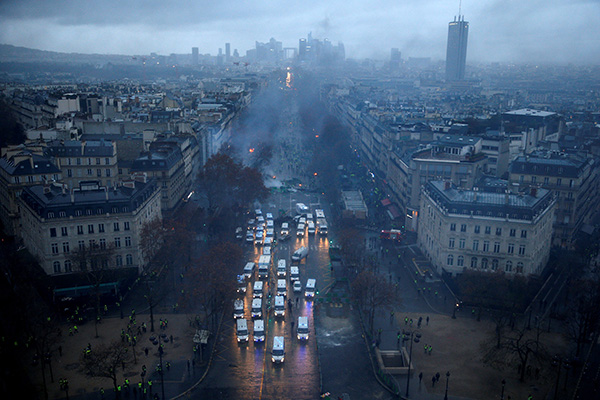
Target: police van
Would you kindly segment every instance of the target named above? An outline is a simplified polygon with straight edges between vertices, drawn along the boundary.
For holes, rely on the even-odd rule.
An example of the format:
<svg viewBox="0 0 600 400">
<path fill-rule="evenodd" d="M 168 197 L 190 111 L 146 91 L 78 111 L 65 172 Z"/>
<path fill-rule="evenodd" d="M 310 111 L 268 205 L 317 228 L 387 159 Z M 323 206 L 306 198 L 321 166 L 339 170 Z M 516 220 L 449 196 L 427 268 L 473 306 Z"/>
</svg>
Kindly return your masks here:
<svg viewBox="0 0 600 400">
<path fill-rule="evenodd" d="M 236 322 L 237 341 L 240 342 L 247 342 L 249 338 L 247 323 L 246 319 L 238 319 Z"/>
<path fill-rule="evenodd" d="M 275 336 L 273 339 L 272 358 L 272 362 L 275 363 L 284 363 L 285 351 L 284 337 L 282 336 Z"/>
<path fill-rule="evenodd" d="M 241 299 L 236 299 L 234 302 L 234 308 L 233 315 L 234 319 L 243 318 L 244 314 L 244 301 Z"/>
<path fill-rule="evenodd" d="M 247 278 L 251 278 L 254 273 L 255 263 L 253 262 L 247 262 L 245 266 L 243 272 L 245 277 Z"/>
<path fill-rule="evenodd" d="M 251 314 L 252 318 L 261 318 L 262 316 L 262 299 L 258 298 L 259 299 L 254 299 L 252 302 Z"/>
<path fill-rule="evenodd" d="M 278 296 L 286 296 L 287 294 L 287 287 L 286 280 L 284 279 L 278 279 L 277 282 L 277 292 L 276 292 Z"/>
<path fill-rule="evenodd" d="M 265 339 L 264 322 L 262 319 L 258 319 L 254 321 L 254 341 L 257 342 L 263 342 Z"/>
<path fill-rule="evenodd" d="M 290 280 L 292 281 L 296 281 L 300 279 L 298 266 L 291 266 L 290 269 Z"/>
<path fill-rule="evenodd" d="M 277 272 L 277 276 L 280 277 L 285 277 L 287 272 L 286 261 L 285 259 L 280 259 L 279 261 L 278 259 Z"/>
<path fill-rule="evenodd" d="M 285 316 L 285 301 L 283 296 L 278 295 L 276 296 L 275 297 L 275 309 L 274 313 L 276 317 L 281 316 Z"/>
<path fill-rule="evenodd" d="M 262 298 L 263 294 L 263 282 L 261 281 L 257 281 L 254 283 L 253 290 L 253 298 Z"/>
<path fill-rule="evenodd" d="M 312 298 L 315 296 L 316 286 L 316 279 L 308 279 L 305 288 L 305 297 L 308 298 Z"/>
<path fill-rule="evenodd" d="M 309 336 L 308 322 L 308 318 L 304 316 L 305 317 L 302 316 L 298 317 L 297 336 L 298 340 L 308 340 Z"/>
</svg>

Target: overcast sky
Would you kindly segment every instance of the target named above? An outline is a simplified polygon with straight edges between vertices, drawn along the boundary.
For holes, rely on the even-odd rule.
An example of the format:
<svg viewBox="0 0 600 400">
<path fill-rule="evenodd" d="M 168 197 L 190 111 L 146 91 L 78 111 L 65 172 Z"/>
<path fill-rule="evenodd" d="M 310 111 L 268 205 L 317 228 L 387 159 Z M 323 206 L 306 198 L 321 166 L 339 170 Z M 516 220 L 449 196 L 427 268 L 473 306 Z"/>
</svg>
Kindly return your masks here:
<svg viewBox="0 0 600 400">
<path fill-rule="evenodd" d="M 226 41 L 242 55 L 258 41 L 266 42 L 272 37 L 283 42 L 283 47 L 298 47 L 298 39 L 312 32 L 313 38 L 344 42 L 347 57 L 387 59 L 392 46 L 399 48 L 403 57 L 420 57 L 445 58 L 447 25 L 458 13 L 458 0 L 231 0 L 189 0 L 185 1 L 145 0 L 0 0 L 0 43 L 52 51 L 89 53 L 144 54 L 154 52 L 164 55 L 172 53 L 190 53 L 193 46 L 199 47 L 201 53 L 216 54 Z M 600 64 L 600 0 L 463 0 L 462 13 L 470 24 L 467 62 L 506 62 Z"/>
</svg>

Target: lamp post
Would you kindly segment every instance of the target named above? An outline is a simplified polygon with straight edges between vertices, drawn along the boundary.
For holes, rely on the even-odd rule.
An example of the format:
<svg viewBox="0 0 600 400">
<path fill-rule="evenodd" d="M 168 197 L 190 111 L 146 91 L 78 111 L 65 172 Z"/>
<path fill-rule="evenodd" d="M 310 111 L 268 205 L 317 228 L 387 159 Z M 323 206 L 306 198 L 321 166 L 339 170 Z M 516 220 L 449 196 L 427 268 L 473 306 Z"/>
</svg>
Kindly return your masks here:
<svg viewBox="0 0 600 400">
<path fill-rule="evenodd" d="M 449 379 L 450 373 L 448 370 L 446 373 L 446 384 L 444 400 L 448 400 L 448 391 Z"/>
<path fill-rule="evenodd" d="M 403 341 L 411 340 L 410 341 L 408 369 L 406 392 L 405 397 L 409 398 L 409 390 L 411 371 L 412 355 L 412 351 L 413 343 L 419 343 L 421 337 L 421 333 L 417 331 L 407 331 L 403 330 Z"/>
<path fill-rule="evenodd" d="M 167 335 L 163 333 L 158 335 L 158 339 L 152 336 L 148 339 L 155 345 L 158 345 L 159 359 L 159 365 L 157 371 L 161 379 L 161 387 L 162 399 L 165 400 L 164 385 L 164 381 L 163 358 L 163 352 L 164 352 L 161 340 Z"/>
<path fill-rule="evenodd" d="M 456 319 L 456 311 L 459 305 L 458 303 L 455 303 L 453 310 L 453 312 L 452 319 Z"/>
<path fill-rule="evenodd" d="M 504 400 L 504 394 L 506 381 L 504 378 L 501 383 L 502 383 L 502 389 L 501 396 L 500 400 Z"/>
</svg>

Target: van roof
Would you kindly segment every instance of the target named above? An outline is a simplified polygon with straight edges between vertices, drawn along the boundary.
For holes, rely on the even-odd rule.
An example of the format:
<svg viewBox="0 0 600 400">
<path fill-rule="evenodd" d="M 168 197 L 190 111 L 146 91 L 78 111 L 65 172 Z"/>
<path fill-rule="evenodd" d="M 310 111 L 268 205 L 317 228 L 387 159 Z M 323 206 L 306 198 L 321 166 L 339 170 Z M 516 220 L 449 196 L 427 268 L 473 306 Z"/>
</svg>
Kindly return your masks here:
<svg viewBox="0 0 600 400">
<path fill-rule="evenodd" d="M 259 298 L 255 299 L 253 299 L 252 303 L 252 307 L 258 307 L 262 306 L 262 300 Z"/>
<path fill-rule="evenodd" d="M 313 286 L 313 288 L 316 284 L 316 279 L 312 279 L 312 278 L 307 280 L 307 284 L 305 285 L 309 286 Z"/>
<path fill-rule="evenodd" d="M 290 269 L 292 271 L 294 271 L 299 270 L 298 266 L 291 266 Z"/>
<path fill-rule="evenodd" d="M 308 323 L 308 318 L 305 316 L 299 316 L 298 319 L 298 325 L 307 325 Z"/>
<path fill-rule="evenodd" d="M 278 265 L 281 266 L 285 266 L 286 264 L 286 260 L 284 259 L 279 259 L 278 261 Z"/>
<path fill-rule="evenodd" d="M 286 280 L 284 279 L 278 279 L 277 282 L 278 287 L 280 285 L 284 285 L 286 284 Z"/>
<path fill-rule="evenodd" d="M 278 347 L 282 348 L 284 344 L 284 337 L 282 336 L 275 336 L 273 339 L 273 344 L 274 342 L 273 348 Z"/>
<path fill-rule="evenodd" d="M 247 328 L 247 323 L 246 319 L 239 319 L 235 322 L 237 323 L 237 327 L 240 328 L 240 327 Z"/>
<path fill-rule="evenodd" d="M 244 268 L 245 269 L 250 269 L 254 268 L 254 264 L 255 266 L 254 262 L 247 262 Z"/>
<path fill-rule="evenodd" d="M 254 286 L 252 287 L 256 288 L 260 287 L 261 289 L 263 286 L 263 281 L 256 281 L 255 283 L 254 281 Z"/>
<path fill-rule="evenodd" d="M 284 297 L 282 296 L 275 296 L 275 304 L 284 304 Z"/>
</svg>

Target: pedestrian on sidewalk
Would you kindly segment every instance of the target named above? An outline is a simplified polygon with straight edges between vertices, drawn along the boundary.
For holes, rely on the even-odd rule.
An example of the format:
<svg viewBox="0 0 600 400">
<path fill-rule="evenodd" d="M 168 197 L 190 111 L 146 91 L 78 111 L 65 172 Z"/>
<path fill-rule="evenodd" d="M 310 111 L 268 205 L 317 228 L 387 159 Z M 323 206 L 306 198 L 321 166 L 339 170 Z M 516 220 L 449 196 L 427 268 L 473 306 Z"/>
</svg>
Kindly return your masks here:
<svg viewBox="0 0 600 400">
<path fill-rule="evenodd" d="M 428 326 L 430 318 L 428 315 L 426 318 L 426 325 Z"/>
<path fill-rule="evenodd" d="M 436 382 L 436 377 L 434 374 L 432 377 L 432 387 L 434 387 Z"/>
<path fill-rule="evenodd" d="M 423 377 L 423 373 L 421 371 L 418 376 L 419 378 L 419 385 L 420 387 L 421 383 Z"/>
<path fill-rule="evenodd" d="M 390 313 L 390 323 L 393 323 L 394 319 L 394 314 L 395 314 L 394 310 L 391 310 Z"/>
</svg>

